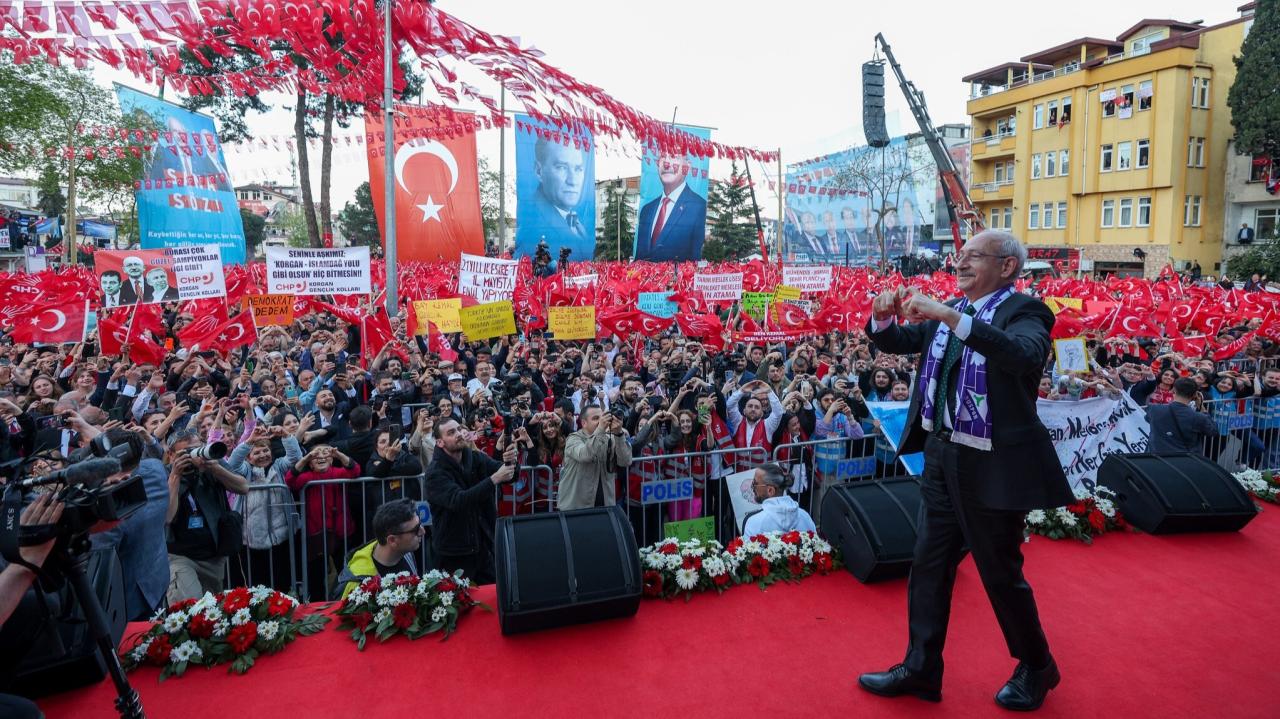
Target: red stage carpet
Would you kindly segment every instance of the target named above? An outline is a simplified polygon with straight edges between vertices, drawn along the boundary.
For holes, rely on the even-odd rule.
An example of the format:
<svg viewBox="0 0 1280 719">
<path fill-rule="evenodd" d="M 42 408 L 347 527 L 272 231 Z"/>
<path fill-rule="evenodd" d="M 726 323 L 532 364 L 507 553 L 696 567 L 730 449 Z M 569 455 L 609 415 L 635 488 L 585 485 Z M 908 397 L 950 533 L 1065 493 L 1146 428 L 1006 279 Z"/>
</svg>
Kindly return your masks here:
<svg viewBox="0 0 1280 719">
<path fill-rule="evenodd" d="M 245 677 L 198 669 L 159 685 L 150 668 L 131 675 L 150 717 L 406 717 L 440 712 L 463 717 L 652 717 L 1009 716 L 991 698 L 1014 668 L 971 562 L 964 562 L 955 592 L 942 703 L 934 706 L 911 698 L 881 699 L 854 687 L 858 672 L 884 668 L 903 657 L 906 635 L 905 580 L 864 587 L 845 572 L 761 591 L 751 586 L 675 603 L 646 601 L 635 618 L 507 638 L 500 636 L 496 615 L 474 611 L 449 641 L 395 639 L 359 653 L 345 634 L 332 630 L 300 640 L 280 656 L 262 658 Z M 1241 533 L 1156 537 L 1133 534 L 1104 536 L 1093 546 L 1034 537 L 1027 547 L 1027 575 L 1036 589 L 1044 624 L 1064 677 L 1039 714 L 1054 717 L 1274 717 L 1280 714 L 1275 671 L 1280 664 L 1280 508 L 1271 506 Z M 113 717 L 113 691 L 107 684 L 46 700 L 41 704 L 50 718 Z M 490 604 L 494 593 L 488 586 L 479 595 Z"/>
</svg>

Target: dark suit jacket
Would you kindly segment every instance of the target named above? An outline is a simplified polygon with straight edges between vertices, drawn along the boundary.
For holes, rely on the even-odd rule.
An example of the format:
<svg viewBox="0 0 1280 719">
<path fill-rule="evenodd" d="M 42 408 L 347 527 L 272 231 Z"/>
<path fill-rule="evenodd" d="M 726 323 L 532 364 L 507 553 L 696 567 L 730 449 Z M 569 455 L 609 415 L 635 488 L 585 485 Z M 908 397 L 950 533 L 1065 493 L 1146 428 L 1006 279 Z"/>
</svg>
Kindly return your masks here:
<svg viewBox="0 0 1280 719">
<path fill-rule="evenodd" d="M 124 305 L 137 303 L 139 298 L 133 287 L 129 278 L 125 275 L 122 279 L 122 284 L 120 292 L 120 303 Z M 150 291 L 145 282 L 141 281 L 140 282 L 144 294 Z"/>
<path fill-rule="evenodd" d="M 643 206 L 639 215 L 639 233 L 635 259 L 654 261 L 700 260 L 705 236 L 706 201 L 686 185 L 674 205 L 670 209 L 655 244 L 651 237 L 663 194 Z"/>
<path fill-rule="evenodd" d="M 1255 229 L 1251 227 L 1249 228 L 1242 228 L 1241 230 L 1237 230 L 1236 235 L 1237 240 L 1241 242 L 1252 242 L 1255 238 Z M 1241 237 L 1242 232 L 1244 236 Z"/>
<path fill-rule="evenodd" d="M 1016 292 L 999 306 L 990 324 L 975 319 L 965 344 L 986 358 L 988 405 L 992 426 L 992 452 L 979 452 L 981 457 L 973 488 L 982 504 L 994 509 L 1024 511 L 1065 505 L 1075 501 L 1046 428 L 1039 420 L 1036 407 L 1038 385 L 1051 346 L 1050 333 L 1055 317 L 1041 301 Z M 874 344 L 882 351 L 898 354 L 925 353 L 940 323 L 933 321 L 915 325 L 892 325 L 878 333 L 872 333 L 870 320 L 866 329 Z M 904 437 L 898 442 L 901 455 L 922 451 L 928 434 L 920 423 L 921 389 L 913 391 Z"/>
<path fill-rule="evenodd" d="M 586 221 L 595 218 L 584 218 L 580 208 L 575 208 L 583 234 L 580 238 L 574 235 L 565 219 L 540 190 L 535 193 L 531 204 L 532 214 L 526 227 L 522 227 L 522 236 L 527 232 L 529 236 L 528 246 L 535 245 L 540 239 L 545 239 L 553 256 L 559 247 L 568 247 L 573 249 L 573 260 L 581 260 L 587 248 L 594 249 L 595 238 L 587 232 Z"/>
<path fill-rule="evenodd" d="M 148 285 L 144 291 L 144 302 L 149 303 L 159 301 L 176 301 L 180 298 L 176 287 L 171 287 L 167 288 L 163 295 L 157 300 L 154 296 L 154 290 Z"/>
<path fill-rule="evenodd" d="M 1151 405 L 1146 406 L 1146 414 L 1150 427 L 1150 433 L 1147 450 L 1150 454 L 1199 453 L 1203 450 L 1205 437 L 1218 436 L 1218 429 L 1215 423 L 1206 415 L 1180 402 L 1172 402 L 1167 404 Z"/>
</svg>

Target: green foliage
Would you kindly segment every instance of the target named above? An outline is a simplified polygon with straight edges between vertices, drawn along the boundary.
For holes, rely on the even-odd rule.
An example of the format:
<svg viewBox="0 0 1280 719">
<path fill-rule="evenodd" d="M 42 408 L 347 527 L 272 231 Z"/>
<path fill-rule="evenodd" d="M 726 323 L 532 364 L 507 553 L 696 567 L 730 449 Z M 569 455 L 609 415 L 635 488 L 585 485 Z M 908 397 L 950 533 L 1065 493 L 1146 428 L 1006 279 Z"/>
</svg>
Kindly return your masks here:
<svg viewBox="0 0 1280 719">
<path fill-rule="evenodd" d="M 339 228 L 351 245 L 377 247 L 381 246 L 381 237 L 372 199 L 370 183 L 365 181 L 356 189 L 354 199 L 348 202 L 340 212 L 337 220 Z"/>
<path fill-rule="evenodd" d="M 503 188 L 499 173 L 490 169 L 486 158 L 480 157 L 477 164 L 483 231 L 487 248 L 496 250 L 495 254 L 506 249 L 498 247 L 499 239 L 498 234 L 500 211 L 500 197 L 504 192 L 510 200 L 511 182 Z M 507 232 L 512 234 L 513 226 L 510 220 L 507 224 Z M 510 215 L 514 203 L 507 203 L 508 215 Z"/>
<path fill-rule="evenodd" d="M 605 203 L 600 224 L 596 229 L 597 238 L 594 257 L 601 260 L 626 260 L 631 258 L 634 247 L 634 229 L 632 223 L 633 208 L 627 200 L 625 194 L 612 181 L 606 186 Z"/>
<path fill-rule="evenodd" d="M 288 246 L 293 247 L 304 248 L 312 246 L 305 215 L 303 209 L 291 204 L 282 211 L 277 224 L 283 232 Z"/>
<path fill-rule="evenodd" d="M 249 257 L 255 257 L 257 248 L 261 247 L 266 236 L 265 231 L 266 220 L 262 216 L 241 207 L 240 212 L 246 243 L 246 249 Z"/>
<path fill-rule="evenodd" d="M 1234 138 L 1237 152 L 1243 154 L 1280 153 L 1280 94 L 1277 90 L 1276 70 L 1280 67 L 1280 0 L 1259 0 L 1255 7 L 1253 25 L 1243 44 L 1241 55 L 1234 60 L 1238 72 L 1227 98 L 1236 132 Z"/>
<path fill-rule="evenodd" d="M 1246 252 L 1230 257 L 1227 261 L 1227 274 L 1233 279 L 1246 279 L 1255 273 L 1273 278 L 1280 277 L 1280 241 L 1270 241 L 1253 245 Z"/>
<path fill-rule="evenodd" d="M 42 167 L 37 183 L 38 187 L 38 208 L 47 217 L 54 217 L 61 216 L 66 210 L 67 200 L 61 188 L 62 176 L 51 162 Z"/>
<path fill-rule="evenodd" d="M 708 194 L 708 217 L 710 221 L 710 236 L 704 247 L 703 257 L 710 261 L 739 261 L 758 251 L 757 234 L 747 177 L 740 172 L 734 162 L 731 167 L 731 178 L 725 182 L 711 184 Z"/>
</svg>

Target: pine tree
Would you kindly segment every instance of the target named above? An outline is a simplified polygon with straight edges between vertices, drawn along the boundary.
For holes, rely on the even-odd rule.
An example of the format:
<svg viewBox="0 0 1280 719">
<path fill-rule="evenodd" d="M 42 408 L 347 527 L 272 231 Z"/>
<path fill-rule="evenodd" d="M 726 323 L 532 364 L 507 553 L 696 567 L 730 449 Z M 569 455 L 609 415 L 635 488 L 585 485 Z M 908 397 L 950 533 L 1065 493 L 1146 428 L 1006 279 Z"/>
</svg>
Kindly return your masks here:
<svg viewBox="0 0 1280 719">
<path fill-rule="evenodd" d="M 711 223 L 710 236 L 704 247 L 704 258 L 711 261 L 740 261 L 758 250 L 757 234 L 750 199 L 750 189 L 745 174 L 739 172 L 735 162 L 731 167 L 731 175 L 728 181 L 712 184 L 708 193 L 708 217 Z"/>
<path fill-rule="evenodd" d="M 625 193 L 621 192 L 612 180 L 606 185 L 605 204 L 600 224 L 596 229 L 597 239 L 594 258 L 602 260 L 622 260 L 631 258 L 634 246 L 634 231 L 631 219 L 633 208 L 626 200 Z"/>
<path fill-rule="evenodd" d="M 1243 44 L 1241 55 L 1234 59 L 1237 70 L 1236 78 L 1228 93 L 1228 100 L 1236 133 L 1234 138 L 1237 153 L 1246 154 L 1268 153 L 1274 156 L 1280 155 L 1280 92 L 1277 92 L 1276 69 L 1280 67 L 1280 0 L 1259 0 L 1255 6 L 1253 26 Z"/>
</svg>

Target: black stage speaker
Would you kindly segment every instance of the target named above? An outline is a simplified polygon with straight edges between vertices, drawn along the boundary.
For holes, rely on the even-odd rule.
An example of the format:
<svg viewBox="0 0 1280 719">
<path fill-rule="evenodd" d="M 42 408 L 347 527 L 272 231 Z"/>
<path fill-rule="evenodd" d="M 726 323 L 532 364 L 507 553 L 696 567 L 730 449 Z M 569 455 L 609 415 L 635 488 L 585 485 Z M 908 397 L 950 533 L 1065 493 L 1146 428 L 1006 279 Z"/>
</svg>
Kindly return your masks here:
<svg viewBox="0 0 1280 719">
<path fill-rule="evenodd" d="M 1105 459 L 1098 472 L 1098 483 L 1116 492 L 1118 506 L 1125 519 L 1140 530 L 1153 534 L 1201 531 L 1236 531 L 1243 527 L 1257 515 L 1257 508 L 1245 490 L 1226 469 L 1198 454 L 1112 454 Z"/>
<path fill-rule="evenodd" d="M 908 575 L 912 561 L 922 502 L 919 481 L 913 477 L 884 480 L 862 481 L 834 485 L 825 493 L 820 510 L 822 531 L 827 540 L 841 551 L 846 568 L 862 583 Z"/>
<path fill-rule="evenodd" d="M 862 64 L 863 104 L 863 130 L 868 145 L 877 148 L 886 147 L 891 143 L 887 133 L 884 106 L 884 63 L 879 61 L 870 61 Z"/>
<path fill-rule="evenodd" d="M 64 583 L 60 589 L 40 595 L 32 590 L 20 621 L 17 613 L 10 618 L 10 622 L 33 622 L 37 628 L 32 634 L 11 678 L 9 690 L 32 699 L 100 682 L 107 672 L 82 610 L 69 583 Z M 124 585 L 120 562 L 114 547 L 90 550 L 85 572 L 104 610 L 110 625 L 113 644 L 119 645 L 125 629 L 127 614 Z"/>
<path fill-rule="evenodd" d="M 503 635 L 634 615 L 641 600 L 642 582 L 637 543 L 626 514 L 617 506 L 570 511 L 499 518 L 496 533 L 496 582 L 499 619 Z"/>
</svg>

